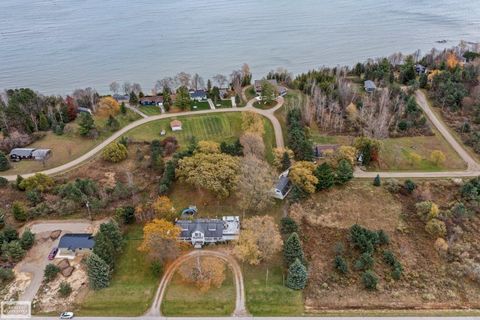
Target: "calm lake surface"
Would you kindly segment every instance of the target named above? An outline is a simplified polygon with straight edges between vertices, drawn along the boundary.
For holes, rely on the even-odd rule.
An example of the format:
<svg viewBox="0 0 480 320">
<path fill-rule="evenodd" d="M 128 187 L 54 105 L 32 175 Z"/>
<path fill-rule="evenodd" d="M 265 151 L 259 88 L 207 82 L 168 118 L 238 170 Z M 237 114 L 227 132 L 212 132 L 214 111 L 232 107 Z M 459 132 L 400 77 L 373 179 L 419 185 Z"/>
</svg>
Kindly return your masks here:
<svg viewBox="0 0 480 320">
<path fill-rule="evenodd" d="M 45 93 L 66 94 L 76 88 L 90 86 L 107 93 L 109 83 L 113 80 L 139 82 L 145 91 L 149 91 L 157 79 L 174 75 L 179 72 L 198 73 L 207 79 L 217 73 L 228 74 L 245 62 L 249 63 L 255 76 L 261 77 L 270 70 L 282 66 L 295 73 L 324 65 L 352 64 L 373 57 L 385 56 L 395 52 L 413 53 L 417 48 L 427 52 L 433 47 L 454 46 L 461 40 L 480 42 L 480 0 L 432 0 L 225 0 L 0 0 L 0 89 L 19 87 L 30 87 Z M 448 40 L 447 44 L 437 44 L 437 40 Z"/>
</svg>

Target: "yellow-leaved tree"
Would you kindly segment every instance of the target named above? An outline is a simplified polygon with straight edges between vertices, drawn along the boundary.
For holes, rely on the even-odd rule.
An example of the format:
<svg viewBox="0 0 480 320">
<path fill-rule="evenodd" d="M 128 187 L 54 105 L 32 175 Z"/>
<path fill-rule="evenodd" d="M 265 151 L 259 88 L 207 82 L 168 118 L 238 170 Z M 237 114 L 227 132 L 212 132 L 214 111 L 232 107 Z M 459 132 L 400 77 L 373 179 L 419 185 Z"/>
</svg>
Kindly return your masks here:
<svg viewBox="0 0 480 320">
<path fill-rule="evenodd" d="M 435 150 L 431 152 L 430 159 L 436 166 L 443 164 L 445 162 L 446 158 L 445 154 L 441 151 L 439 150 Z"/>
<path fill-rule="evenodd" d="M 331 159 L 331 164 L 333 167 L 337 167 L 340 161 L 344 159 L 350 163 L 350 165 L 354 166 L 356 161 L 357 154 L 357 150 L 355 147 L 349 146 L 340 146 L 334 153 L 332 158 Z"/>
<path fill-rule="evenodd" d="M 286 153 L 287 154 L 290 161 L 290 163 L 292 163 L 294 158 L 294 154 L 292 150 L 288 148 L 283 148 L 279 147 L 281 148 L 274 148 L 273 151 L 274 158 L 273 161 L 273 165 L 278 169 L 282 169 L 283 167 L 284 154 Z"/>
<path fill-rule="evenodd" d="M 293 184 L 308 193 L 314 193 L 316 190 L 316 186 L 318 182 L 318 178 L 315 176 L 314 172 L 315 168 L 315 164 L 311 162 L 305 161 L 300 161 L 293 164 L 290 170 L 289 177 Z"/>
<path fill-rule="evenodd" d="M 261 136 L 263 136 L 263 135 L 265 131 L 264 127 L 264 123 L 261 115 L 258 114 L 253 112 L 243 112 L 242 115 L 242 129 L 245 133 L 248 132 L 255 133 Z"/>
<path fill-rule="evenodd" d="M 220 288 L 226 277 L 226 267 L 223 261 L 214 257 L 195 257 L 184 262 L 180 267 L 178 271 L 183 281 L 194 284 L 201 292 L 206 292 L 213 286 L 217 288 Z"/>
<path fill-rule="evenodd" d="M 114 116 L 118 114 L 120 110 L 120 106 L 116 100 L 114 98 L 110 97 L 105 97 L 100 99 L 98 103 L 96 111 L 96 115 L 103 118 L 107 118 L 110 116 Z"/>
<path fill-rule="evenodd" d="M 177 240 L 181 232 L 180 228 L 172 223 L 163 219 L 155 219 L 145 225 L 143 229 L 144 234 L 144 238 L 139 248 L 140 251 L 147 253 L 148 257 L 152 260 L 158 261 L 163 264 L 167 261 L 172 260 L 179 256 L 180 251 Z"/>
<path fill-rule="evenodd" d="M 227 198 L 237 186 L 240 169 L 240 162 L 238 158 L 225 154 L 217 153 L 211 154 L 197 153 L 192 156 L 179 160 L 176 175 L 180 180 L 188 183 L 200 189 L 205 189 L 211 191 L 219 198 Z"/>
<path fill-rule="evenodd" d="M 151 207 L 154 213 L 156 218 L 164 219 L 169 221 L 173 221 L 177 216 L 176 212 L 172 202 L 167 196 L 158 196 L 152 204 Z"/>
<path fill-rule="evenodd" d="M 220 147 L 219 143 L 212 141 L 206 141 L 202 140 L 204 141 L 199 141 L 197 147 L 196 152 L 203 153 L 220 153 Z"/>
</svg>

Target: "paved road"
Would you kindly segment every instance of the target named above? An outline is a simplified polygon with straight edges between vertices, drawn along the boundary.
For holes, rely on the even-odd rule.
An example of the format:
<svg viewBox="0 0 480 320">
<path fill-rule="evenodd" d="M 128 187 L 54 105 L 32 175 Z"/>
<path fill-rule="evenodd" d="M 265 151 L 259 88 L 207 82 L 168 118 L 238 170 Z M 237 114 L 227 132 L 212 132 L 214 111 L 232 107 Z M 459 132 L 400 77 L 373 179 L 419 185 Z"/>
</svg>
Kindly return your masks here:
<svg viewBox="0 0 480 320">
<path fill-rule="evenodd" d="M 134 112 L 138 114 L 143 118 L 148 118 L 148 115 L 147 115 L 138 109 L 138 108 L 130 106 L 129 104 L 125 104 L 126 108 L 127 108 Z"/>
<path fill-rule="evenodd" d="M 51 232 L 55 230 L 62 230 L 62 233 L 69 232 L 77 233 L 86 232 L 90 232 L 93 230 L 94 224 L 87 220 L 81 220 L 61 221 L 48 221 L 44 222 L 40 221 L 29 223 L 21 229 L 30 228 L 37 238 L 35 245 L 29 251 L 25 259 L 20 262 L 15 268 L 19 272 L 23 272 L 31 274 L 32 278 L 30 284 L 20 296 L 18 300 L 25 301 L 32 301 L 41 285 L 43 278 L 43 273 L 47 264 L 51 262 L 47 258 L 49 253 L 54 246 L 58 245 L 59 239 L 53 241 L 48 238 Z"/>
<path fill-rule="evenodd" d="M 157 115 L 141 119 L 131 123 L 121 129 L 89 151 L 75 160 L 54 168 L 42 171 L 40 172 L 49 175 L 53 175 L 64 172 L 77 166 L 88 160 L 97 154 L 109 144 L 128 132 L 129 131 L 137 127 L 153 121 L 175 117 L 196 115 L 220 113 L 237 112 L 251 111 L 263 115 L 271 121 L 273 126 L 276 140 L 276 145 L 279 147 L 283 147 L 284 143 L 281 125 L 278 120 L 274 115 L 274 111 L 280 108 L 284 102 L 283 98 L 279 98 L 278 103 L 275 107 L 269 110 L 262 110 L 253 107 L 253 100 L 248 103 L 246 107 L 242 108 L 230 108 L 210 110 L 191 111 L 178 113 L 172 113 Z M 12 182 L 16 180 L 16 175 L 11 175 L 3 177 Z M 21 175 L 25 178 L 33 175 L 36 173 L 29 173 Z"/>
<path fill-rule="evenodd" d="M 134 319 L 139 320 L 207 320 L 211 319 L 218 320 L 290 320 L 358 320 L 366 318 L 378 320 L 395 320 L 400 318 L 398 317 L 367 317 L 363 316 L 355 317 L 344 317 L 340 316 L 336 317 L 320 317 L 322 316 L 314 317 L 255 317 L 251 316 L 235 317 L 213 317 L 209 318 L 203 317 L 180 317 L 142 316 L 140 317 L 76 317 L 73 319 L 94 320 L 130 320 Z M 457 317 L 425 317 L 421 316 L 415 317 L 401 317 L 402 320 L 428 320 L 432 319 L 451 320 L 479 320 L 480 317 L 469 316 Z M 46 320 L 58 320 L 58 317 L 33 317 L 33 319 Z"/>
<path fill-rule="evenodd" d="M 204 256 L 216 257 L 228 263 L 234 275 L 236 292 L 236 300 L 235 309 L 233 313 L 235 317 L 247 315 L 245 300 L 245 293 L 242 270 L 235 259 L 229 255 L 223 252 L 207 250 L 195 250 L 176 259 L 168 268 L 163 276 L 154 299 L 154 301 L 150 309 L 146 314 L 146 316 L 161 316 L 161 306 L 165 293 L 167 287 L 176 270 L 186 261 L 196 257 L 206 257 Z"/>
</svg>

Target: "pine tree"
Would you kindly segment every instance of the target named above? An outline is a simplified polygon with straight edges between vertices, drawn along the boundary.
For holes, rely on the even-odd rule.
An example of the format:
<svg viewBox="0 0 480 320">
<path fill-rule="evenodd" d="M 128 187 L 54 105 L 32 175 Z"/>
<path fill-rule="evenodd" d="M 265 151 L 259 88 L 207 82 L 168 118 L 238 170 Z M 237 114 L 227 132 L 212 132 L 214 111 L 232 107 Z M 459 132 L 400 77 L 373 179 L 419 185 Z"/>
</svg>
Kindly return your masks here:
<svg viewBox="0 0 480 320">
<path fill-rule="evenodd" d="M 113 221 L 109 221 L 111 222 L 101 224 L 100 227 L 99 233 L 102 233 L 106 235 L 108 239 L 112 242 L 115 254 L 116 253 L 120 253 L 122 249 L 123 245 L 123 238 L 122 233 L 117 223 Z"/>
<path fill-rule="evenodd" d="M 378 175 L 374 178 L 373 185 L 379 187 L 377 186 L 381 186 L 381 179 L 379 175 L 377 174 Z"/>
<path fill-rule="evenodd" d="M 301 243 L 298 234 L 294 231 L 288 238 L 284 245 L 284 260 L 286 265 L 290 265 L 296 260 L 294 259 L 298 259 L 302 262 L 304 262 L 304 255 Z"/>
<path fill-rule="evenodd" d="M 286 284 L 287 287 L 294 290 L 301 290 L 305 288 L 307 282 L 308 276 L 307 270 L 305 266 L 303 265 L 299 259 L 296 259 L 290 266 L 288 270 L 288 272 Z"/>
<path fill-rule="evenodd" d="M 136 94 L 133 91 L 130 93 L 129 104 L 134 106 L 138 105 L 138 98 Z"/>
<path fill-rule="evenodd" d="M 5 171 L 9 169 L 10 168 L 10 164 L 8 160 L 8 159 L 4 153 L 0 151 L 0 171 Z"/>
<path fill-rule="evenodd" d="M 38 127 L 40 131 L 45 131 L 49 130 L 50 126 L 50 125 L 47 118 L 43 112 L 39 114 L 39 120 Z"/>
<path fill-rule="evenodd" d="M 282 166 L 282 171 L 285 171 L 291 167 L 291 160 L 289 154 L 286 152 L 284 152 L 281 162 Z"/>
<path fill-rule="evenodd" d="M 120 106 L 120 110 L 121 114 L 125 115 L 127 113 L 127 109 L 125 103 L 126 102 L 122 102 Z"/>
<path fill-rule="evenodd" d="M 31 230 L 27 228 L 23 233 L 20 240 L 20 243 L 23 249 L 26 250 L 30 249 L 33 245 L 35 240 L 35 236 L 31 231 Z"/>
<path fill-rule="evenodd" d="M 88 256 L 86 263 L 87 265 L 87 271 L 89 280 L 89 284 L 92 289 L 97 290 L 108 287 L 110 280 L 110 269 L 106 262 L 104 261 L 98 256 L 94 252 Z"/>
<path fill-rule="evenodd" d="M 353 170 L 351 165 L 347 160 L 343 159 L 339 162 L 339 165 L 337 169 L 337 176 L 336 181 L 337 183 L 342 185 L 344 184 L 353 178 Z"/>
<path fill-rule="evenodd" d="M 90 113 L 84 112 L 80 114 L 79 129 L 79 134 L 82 136 L 88 136 L 90 133 L 95 127 L 94 119 L 92 117 Z"/>
<path fill-rule="evenodd" d="M 318 191 L 328 189 L 332 187 L 334 185 L 335 181 L 335 176 L 333 171 L 330 165 L 326 163 L 323 163 L 316 168 L 314 173 L 318 180 L 318 184 L 316 186 L 316 190 Z"/>
<path fill-rule="evenodd" d="M 172 100 L 170 92 L 171 91 L 167 88 L 169 87 L 165 87 L 162 94 L 163 96 L 163 106 L 165 110 L 166 111 L 168 112 L 169 111 L 171 106 L 172 106 Z"/>
<path fill-rule="evenodd" d="M 115 251 L 112 242 L 105 233 L 99 232 L 95 237 L 95 244 L 93 250 L 94 253 L 106 263 L 108 264 L 111 270 L 113 270 L 114 266 L 114 261 L 115 257 L 114 255 Z"/>
</svg>

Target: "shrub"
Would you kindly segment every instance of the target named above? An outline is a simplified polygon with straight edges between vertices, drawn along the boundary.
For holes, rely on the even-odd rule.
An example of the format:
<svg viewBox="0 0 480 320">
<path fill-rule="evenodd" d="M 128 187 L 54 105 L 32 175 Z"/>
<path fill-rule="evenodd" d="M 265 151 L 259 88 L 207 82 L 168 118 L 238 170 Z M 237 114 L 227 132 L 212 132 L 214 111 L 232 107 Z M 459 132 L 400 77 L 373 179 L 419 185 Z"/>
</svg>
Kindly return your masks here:
<svg viewBox="0 0 480 320">
<path fill-rule="evenodd" d="M 10 167 L 10 165 L 9 161 L 7 157 L 4 153 L 0 151 L 0 171 L 5 171 L 9 169 Z"/>
<path fill-rule="evenodd" d="M 60 268 L 57 266 L 51 263 L 50 263 L 45 267 L 44 274 L 44 279 L 46 282 L 50 282 L 55 279 L 60 271 Z"/>
<path fill-rule="evenodd" d="M 374 178 L 373 185 L 379 187 L 377 186 L 381 186 L 381 179 L 379 175 L 377 174 L 378 175 Z"/>
<path fill-rule="evenodd" d="M 23 202 L 17 201 L 15 201 L 12 206 L 12 213 L 15 219 L 19 221 L 26 221 L 28 217 L 27 215 L 26 208 Z"/>
<path fill-rule="evenodd" d="M 13 269 L 0 267 L 0 287 L 5 285 L 7 283 L 14 279 L 14 274 Z"/>
<path fill-rule="evenodd" d="M 362 254 L 356 262 L 355 265 L 355 269 L 358 270 L 367 270 L 372 268 L 374 264 L 374 260 L 371 254 L 366 252 Z"/>
<path fill-rule="evenodd" d="M 125 224 L 131 224 L 135 222 L 135 208 L 131 206 L 127 206 L 123 208 L 123 220 Z"/>
<path fill-rule="evenodd" d="M 388 179 L 384 184 L 385 187 L 389 192 L 394 193 L 394 194 L 399 192 L 401 188 L 401 185 L 399 181 L 395 179 Z"/>
<path fill-rule="evenodd" d="M 407 192 L 411 194 L 417 187 L 417 186 L 412 180 L 408 179 L 407 179 L 404 184 L 404 186 Z"/>
<path fill-rule="evenodd" d="M 63 281 L 60 285 L 58 292 L 60 296 L 61 297 L 65 298 L 69 296 L 71 294 L 72 290 L 72 289 L 69 283 L 65 281 Z"/>
<path fill-rule="evenodd" d="M 31 230 L 27 228 L 23 233 L 20 240 L 20 243 L 23 249 L 26 250 L 30 249 L 33 245 L 35 240 L 35 236 L 31 231 Z"/>
<path fill-rule="evenodd" d="M 158 278 L 162 275 L 163 271 L 163 266 L 161 262 L 156 260 L 152 262 L 150 267 L 152 272 L 153 276 Z"/>
<path fill-rule="evenodd" d="M 379 237 L 377 232 L 369 230 L 360 226 L 356 224 L 351 227 L 350 232 L 350 240 L 356 248 L 360 249 L 362 253 L 363 252 L 373 253 L 375 246 L 379 244 Z"/>
<path fill-rule="evenodd" d="M 352 166 L 347 160 L 343 159 L 339 161 L 339 165 L 336 172 L 336 180 L 337 184 L 343 185 L 344 184 L 353 178 L 353 170 Z"/>
<path fill-rule="evenodd" d="M 0 188 L 6 187 L 8 184 L 8 180 L 6 178 L 2 177 L 0 177 Z"/>
<path fill-rule="evenodd" d="M 44 174 L 40 173 L 36 173 L 36 174 L 28 178 L 24 179 L 20 182 L 19 187 L 23 190 L 29 191 L 33 190 L 37 190 L 39 192 L 45 192 L 51 189 L 55 184 L 54 180 L 50 177 Z"/>
<path fill-rule="evenodd" d="M 392 267 L 394 266 L 397 261 L 396 258 L 392 252 L 388 250 L 385 250 L 383 254 L 383 259 L 386 264 Z"/>
<path fill-rule="evenodd" d="M 429 234 L 435 237 L 444 237 L 447 233 L 446 225 L 443 221 L 436 219 L 432 219 L 426 223 L 425 229 Z"/>
<path fill-rule="evenodd" d="M 103 150 L 102 154 L 102 158 L 106 161 L 113 162 L 111 163 L 116 163 L 120 162 L 124 160 L 128 157 L 128 151 L 126 147 L 122 144 L 115 142 L 109 145 Z"/>
<path fill-rule="evenodd" d="M 286 284 L 287 287 L 294 290 L 300 290 L 305 288 L 307 282 L 308 276 L 306 267 L 305 267 L 299 259 L 296 259 L 290 266 L 288 270 L 288 272 Z"/>
<path fill-rule="evenodd" d="M 285 217 L 281 219 L 281 233 L 284 235 L 289 235 L 294 232 L 297 232 L 298 230 L 298 226 L 294 220 L 292 218 L 288 217 Z"/>
<path fill-rule="evenodd" d="M 12 227 L 8 225 L 4 228 L 3 233 L 3 235 L 5 242 L 9 242 L 14 241 L 19 239 L 18 236 L 18 232 Z"/>
<path fill-rule="evenodd" d="M 7 258 L 8 258 L 14 262 L 18 262 L 23 259 L 25 255 L 25 251 L 22 247 L 20 241 L 16 240 L 8 243 L 6 247 L 6 254 Z"/>
<path fill-rule="evenodd" d="M 382 230 L 380 230 L 377 232 L 379 244 L 381 245 L 385 245 L 389 244 L 390 241 L 389 236 Z"/>
<path fill-rule="evenodd" d="M 42 201 L 42 197 L 40 193 L 36 190 L 30 190 L 26 192 L 26 196 L 30 203 L 34 206 L 38 204 Z"/>
<path fill-rule="evenodd" d="M 4 227 L 5 225 L 5 215 L 3 211 L 3 210 L 0 209 L 0 229 Z M 0 243 L 1 245 L 1 240 Z"/>
<path fill-rule="evenodd" d="M 337 255 L 343 255 L 345 251 L 345 247 L 343 243 L 339 242 L 337 242 L 334 247 L 334 251 L 336 254 Z"/>
<path fill-rule="evenodd" d="M 378 280 L 378 278 L 374 272 L 370 270 L 366 270 L 362 275 L 362 281 L 366 289 L 371 290 L 375 290 L 377 286 Z"/>
<path fill-rule="evenodd" d="M 335 269 L 341 273 L 343 274 L 347 274 L 348 272 L 348 266 L 345 260 L 342 256 L 338 255 L 335 258 L 334 263 Z"/>
<path fill-rule="evenodd" d="M 392 270 L 391 275 L 394 280 L 399 280 L 401 277 L 403 272 L 402 268 L 396 267 Z"/>
<path fill-rule="evenodd" d="M 402 131 L 406 131 L 408 128 L 408 122 L 404 120 L 400 120 L 402 121 L 399 121 L 398 126 L 399 130 Z"/>
</svg>

